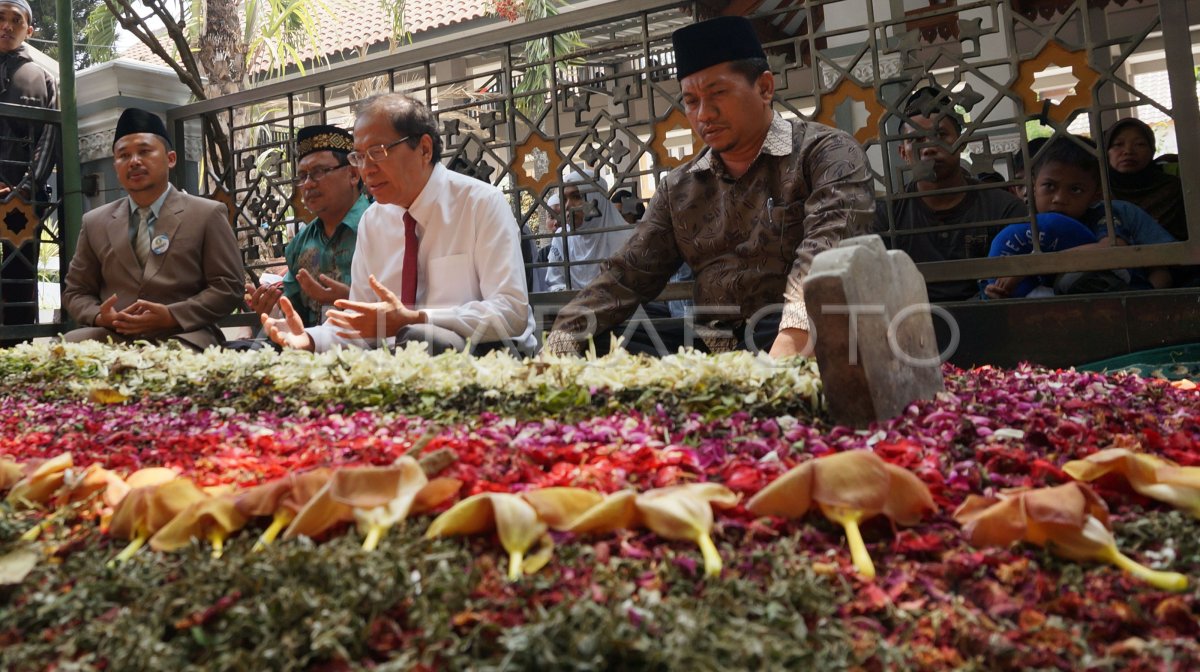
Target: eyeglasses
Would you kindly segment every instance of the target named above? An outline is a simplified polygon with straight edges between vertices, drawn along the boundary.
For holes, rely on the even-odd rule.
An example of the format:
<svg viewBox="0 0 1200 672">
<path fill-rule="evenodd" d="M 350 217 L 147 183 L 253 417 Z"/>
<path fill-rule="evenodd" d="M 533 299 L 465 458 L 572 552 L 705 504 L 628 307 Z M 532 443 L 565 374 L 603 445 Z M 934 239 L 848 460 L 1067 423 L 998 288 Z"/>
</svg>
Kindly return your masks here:
<svg viewBox="0 0 1200 672">
<path fill-rule="evenodd" d="M 343 163 L 333 167 L 319 167 L 307 172 L 298 172 L 293 181 L 296 186 L 300 186 L 305 182 L 310 179 L 314 182 L 318 182 L 325 178 L 331 172 L 351 165 L 347 163 Z"/>
<path fill-rule="evenodd" d="M 388 157 L 388 150 L 396 146 L 409 140 L 412 136 L 410 135 L 388 144 L 383 144 L 372 146 L 362 153 L 356 151 L 349 154 L 347 158 L 350 164 L 357 168 L 365 168 L 368 158 L 372 162 L 377 163 Z"/>
</svg>

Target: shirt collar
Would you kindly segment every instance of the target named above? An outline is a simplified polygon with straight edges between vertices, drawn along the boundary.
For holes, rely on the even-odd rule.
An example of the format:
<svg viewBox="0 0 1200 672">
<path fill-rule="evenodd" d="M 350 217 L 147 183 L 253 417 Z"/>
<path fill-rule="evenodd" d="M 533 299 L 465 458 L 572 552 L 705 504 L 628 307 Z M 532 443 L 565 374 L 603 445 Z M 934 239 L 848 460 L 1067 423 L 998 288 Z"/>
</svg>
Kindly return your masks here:
<svg viewBox="0 0 1200 672">
<path fill-rule="evenodd" d="M 764 154 L 771 156 L 788 156 L 793 150 L 793 126 L 777 112 L 775 112 L 763 145 L 759 152 L 760 156 Z M 688 171 L 694 173 L 713 169 L 713 151 L 707 150 L 693 162 Z"/>
<path fill-rule="evenodd" d="M 168 183 L 167 187 L 159 197 L 150 205 L 150 209 L 155 219 L 159 217 L 160 212 L 165 201 L 174 188 Z M 140 207 L 130 198 L 127 199 L 130 207 L 130 213 L 131 217 L 135 215 Z"/>
<path fill-rule="evenodd" d="M 427 182 L 408 210 L 416 221 L 418 231 L 422 231 L 426 228 L 429 218 L 433 216 L 438 206 L 438 198 L 445 190 L 448 181 L 447 174 L 448 170 L 440 163 L 434 163 L 432 172 Z"/>
<path fill-rule="evenodd" d="M 345 226 L 353 232 L 357 233 L 359 225 L 362 215 L 371 204 L 365 195 L 360 195 L 352 205 L 340 223 L 341 226 Z M 320 227 L 323 231 L 324 221 L 319 217 L 315 221 Z"/>
<path fill-rule="evenodd" d="M 364 195 L 360 195 L 343 220 L 342 224 L 356 233 L 363 213 L 371 204 L 368 198 Z"/>
<path fill-rule="evenodd" d="M 17 49 L 10 52 L 4 52 L 0 53 L 0 59 L 13 59 L 18 60 L 31 61 L 32 59 L 27 48 L 27 45 L 23 43 Z"/>
</svg>

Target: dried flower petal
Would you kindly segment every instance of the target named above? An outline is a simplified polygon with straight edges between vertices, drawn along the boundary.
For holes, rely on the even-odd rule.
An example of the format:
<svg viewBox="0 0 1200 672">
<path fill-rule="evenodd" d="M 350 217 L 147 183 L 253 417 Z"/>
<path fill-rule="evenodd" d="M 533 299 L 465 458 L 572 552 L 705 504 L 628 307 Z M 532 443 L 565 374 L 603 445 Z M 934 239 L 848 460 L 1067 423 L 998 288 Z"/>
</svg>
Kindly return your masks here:
<svg viewBox="0 0 1200 672">
<path fill-rule="evenodd" d="M 710 536 L 713 524 L 712 507 L 728 508 L 736 505 L 739 498 L 735 493 L 722 485 L 711 483 L 695 483 L 649 491 L 637 497 L 637 505 L 645 525 L 657 534 L 669 539 L 692 541 L 700 547 L 705 561 L 705 574 L 711 577 L 720 576 L 723 562 Z"/>
<path fill-rule="evenodd" d="M 624 529 L 631 529 L 641 525 L 640 514 L 636 505 L 637 493 L 629 490 L 622 490 L 608 495 L 590 509 L 578 516 L 566 530 L 574 533 L 585 534 L 589 533 L 598 534 L 609 533 Z"/>
<path fill-rule="evenodd" d="M 905 526 L 912 526 L 919 523 L 924 514 L 937 510 L 928 487 L 914 474 L 906 469 L 890 464 L 884 463 L 890 477 L 889 494 L 881 513 L 898 524 Z"/>
<path fill-rule="evenodd" d="M 96 404 L 104 405 L 115 404 L 120 404 L 129 400 L 129 397 L 107 386 L 97 386 L 90 391 L 89 396 L 89 400 Z"/>
<path fill-rule="evenodd" d="M 302 534 L 314 538 L 340 523 L 355 519 L 359 531 L 365 535 L 364 550 L 374 550 L 388 528 L 406 519 L 410 514 L 436 506 L 454 494 L 461 485 L 456 479 L 439 479 L 429 482 L 418 461 L 405 455 L 388 467 L 360 467 L 346 468 L 333 472 L 323 487 L 296 513 L 284 536 L 289 538 Z M 244 504 L 248 507 L 254 506 L 256 510 L 267 510 L 270 497 L 279 494 L 276 490 L 265 490 Z M 276 520 L 268 531 L 282 525 L 280 514 L 276 510 Z"/>
<path fill-rule="evenodd" d="M 131 491 L 121 502 L 114 513 L 109 529 L 110 536 L 128 539 L 132 539 L 140 534 L 151 535 L 163 527 L 175 517 L 193 503 L 208 498 L 190 479 L 178 478 L 160 485 L 137 488 Z"/>
<path fill-rule="evenodd" d="M 412 457 L 402 457 L 395 465 L 384 467 L 357 467 L 340 469 L 334 473 L 330 494 L 337 501 L 357 509 L 370 509 L 386 506 L 399 498 L 404 498 L 403 508 L 406 513 L 414 495 L 428 482 L 424 472 Z"/>
<path fill-rule="evenodd" d="M 363 548 L 369 551 L 375 549 L 383 533 L 390 527 L 408 517 L 415 499 L 428 483 L 427 477 L 416 460 L 405 455 L 390 467 L 378 468 L 344 469 L 334 473 L 330 494 L 333 499 L 352 507 L 359 531 L 365 535 Z"/>
<path fill-rule="evenodd" d="M 122 500 L 114 512 L 108 531 L 111 536 L 131 539 L 131 543 L 111 562 L 116 563 L 128 560 L 154 534 L 192 504 L 209 497 L 187 479 L 180 478 L 158 485 L 142 487 L 131 490 Z"/>
<path fill-rule="evenodd" d="M 324 485 L 333 474 L 329 468 L 319 468 L 300 473 L 290 473 L 281 478 L 241 491 L 235 499 L 235 504 L 239 512 L 246 516 L 271 516 L 282 508 L 290 509 L 293 514 L 301 509 Z"/>
<path fill-rule="evenodd" d="M 426 512 L 442 504 L 454 496 L 462 488 L 462 481 L 454 478 L 443 478 L 431 479 L 416 495 L 413 501 L 410 514 Z"/>
<path fill-rule="evenodd" d="M 300 473 L 290 473 L 283 477 L 243 491 L 233 499 L 240 514 L 248 517 L 272 515 L 272 522 L 260 536 L 253 547 L 255 551 L 260 551 L 275 540 L 279 533 L 292 522 L 296 515 L 329 481 L 333 472 L 327 468 L 320 468 Z"/>
<path fill-rule="evenodd" d="M 316 538 L 335 526 L 353 520 L 353 508 L 334 499 L 331 495 L 333 480 L 331 477 L 306 503 L 296 514 L 284 533 L 284 539 L 290 539 L 302 535 L 311 538 Z"/>
</svg>

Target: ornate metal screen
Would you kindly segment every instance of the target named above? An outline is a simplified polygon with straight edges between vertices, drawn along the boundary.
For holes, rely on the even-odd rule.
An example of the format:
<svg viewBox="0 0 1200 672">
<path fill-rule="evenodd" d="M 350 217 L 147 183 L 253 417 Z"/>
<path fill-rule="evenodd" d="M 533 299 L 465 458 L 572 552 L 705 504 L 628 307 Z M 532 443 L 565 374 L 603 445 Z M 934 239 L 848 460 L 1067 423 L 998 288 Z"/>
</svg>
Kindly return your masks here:
<svg viewBox="0 0 1200 672">
<path fill-rule="evenodd" d="M 68 260 L 59 258 L 63 248 L 60 221 L 61 200 L 55 171 L 43 184 L 34 184 L 27 194 L 15 191 L 17 183 L 7 185 L 11 190 L 0 197 L 0 238 L 3 242 L 0 258 L 0 325 L 5 340 L 15 340 L 51 334 L 57 329 L 51 326 L 36 327 L 40 322 L 50 326 L 58 321 L 60 272 L 65 273 Z M 57 128 L 63 122 L 59 111 L 0 103 L 0 119 L 13 120 L 15 125 L 3 124 L 6 129 L 38 127 L 42 124 Z M 0 136 L 0 142 L 14 151 L 4 153 L 9 157 L 32 154 L 30 136 L 23 133 L 18 137 Z M 10 175 L 20 179 L 30 170 L 26 163 L 0 159 L 0 182 Z M 40 313 L 49 313 L 46 320 L 41 319 Z M 34 131 L 37 138 L 42 131 Z"/>
<path fill-rule="evenodd" d="M 978 0 L 974 1 L 762 0 L 747 3 L 626 1 L 589 6 L 537 23 L 474 29 L 312 75 L 271 83 L 240 94 L 178 108 L 168 115 L 177 133 L 194 138 L 181 162 L 199 166 L 199 190 L 228 203 L 251 274 L 279 266 L 284 243 L 308 217 L 293 190 L 295 130 L 312 123 L 353 124 L 353 105 L 375 91 L 406 91 L 437 111 L 447 166 L 503 188 L 531 246 L 531 275 L 552 265 L 586 265 L 597 260 L 572 259 L 567 229 L 549 232 L 549 213 L 571 171 L 599 175 L 606 198 L 626 190 L 622 211 L 633 212 L 651 197 L 660 178 L 700 148 L 680 107 L 669 36 L 674 29 L 732 6 L 745 9 L 763 38 L 777 82 L 777 110 L 841 127 L 866 147 L 882 204 L 915 197 L 903 188 L 926 169 L 901 160 L 896 148 L 903 140 L 932 141 L 900 126 L 910 93 L 930 85 L 950 98 L 966 123 L 948 148 L 963 155 L 965 170 L 998 179 L 963 190 L 999 189 L 1026 184 L 1011 179 L 1014 152 L 1029 164 L 1028 142 L 1034 135 L 1075 132 L 1097 137 L 1119 117 L 1136 115 L 1177 122 L 1177 166 L 1185 186 L 1200 177 L 1200 139 L 1191 131 L 1198 120 L 1190 22 L 1200 16 L 1200 3 L 1181 0 Z M 1046 254 L 922 264 L 928 280 L 945 280 L 1057 271 L 1200 262 L 1200 195 L 1186 188 L 1190 241 L 1172 244 L 1111 248 L 1068 257 Z M 534 253 L 558 236 L 563 261 L 538 263 Z M 1018 217 L 974 223 L 994 232 L 1006 224 L 1028 219 L 1028 207 Z M 923 231 L 901 231 L 885 216 L 882 233 L 895 240 Z M 1160 72 L 1154 92 L 1146 90 L 1146 72 Z M 534 301 L 562 299 L 549 294 Z"/>
</svg>

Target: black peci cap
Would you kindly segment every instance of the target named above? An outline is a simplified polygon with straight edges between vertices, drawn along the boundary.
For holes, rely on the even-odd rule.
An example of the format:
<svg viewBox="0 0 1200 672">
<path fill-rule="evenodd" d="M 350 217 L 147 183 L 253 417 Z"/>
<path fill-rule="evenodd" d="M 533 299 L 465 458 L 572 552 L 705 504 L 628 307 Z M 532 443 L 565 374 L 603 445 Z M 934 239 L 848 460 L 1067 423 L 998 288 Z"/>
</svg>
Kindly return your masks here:
<svg viewBox="0 0 1200 672">
<path fill-rule="evenodd" d="M 766 55 L 750 21 L 743 16 L 723 16 L 685 26 L 673 32 L 672 37 L 676 60 L 676 78 L 680 80 L 694 73 L 722 63 L 747 59 L 765 59 Z"/>
<path fill-rule="evenodd" d="M 168 149 L 172 148 L 165 124 L 161 118 L 154 114 L 145 110 L 137 108 L 127 108 L 122 113 L 117 122 L 113 143 L 114 147 L 119 140 L 128 135 L 140 133 L 148 133 L 160 136 Z"/>
</svg>

